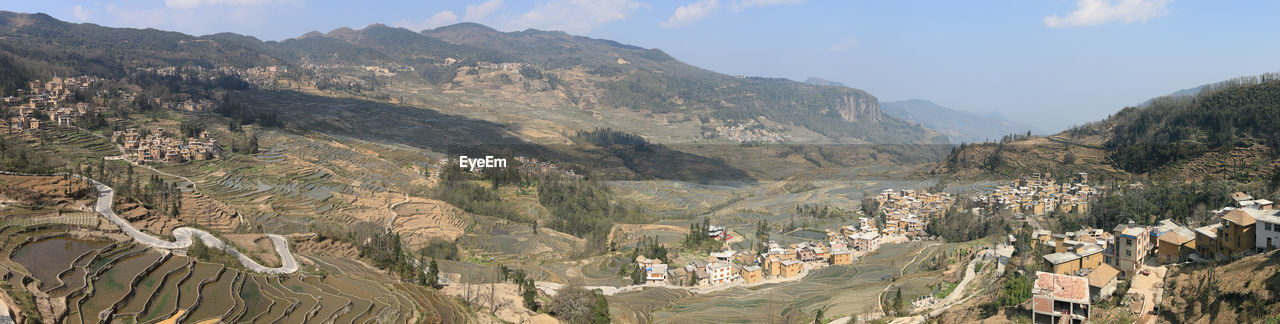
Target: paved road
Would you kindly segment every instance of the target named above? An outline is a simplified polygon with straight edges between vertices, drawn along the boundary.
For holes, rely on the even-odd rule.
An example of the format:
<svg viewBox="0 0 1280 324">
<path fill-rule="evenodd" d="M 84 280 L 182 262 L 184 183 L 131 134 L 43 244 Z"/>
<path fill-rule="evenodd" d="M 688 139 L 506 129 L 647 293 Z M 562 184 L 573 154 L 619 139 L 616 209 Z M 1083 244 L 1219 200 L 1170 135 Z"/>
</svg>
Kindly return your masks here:
<svg viewBox="0 0 1280 324">
<path fill-rule="evenodd" d="M 113 189 L 95 180 L 78 175 L 73 175 L 91 183 L 95 186 L 99 194 L 94 210 L 121 228 L 123 232 L 142 244 L 161 249 L 183 249 L 191 246 L 193 237 L 198 238 L 207 246 L 221 249 L 237 257 L 246 268 L 256 272 L 270 274 L 286 274 L 296 272 L 298 268 L 297 262 L 288 247 L 288 241 L 283 236 L 276 234 L 267 234 L 280 258 L 282 267 L 272 268 L 263 266 L 222 241 L 205 231 L 188 227 L 183 227 L 172 230 L 176 241 L 170 242 L 144 233 L 134 227 L 127 221 L 117 215 L 112 209 L 114 194 Z"/>
</svg>

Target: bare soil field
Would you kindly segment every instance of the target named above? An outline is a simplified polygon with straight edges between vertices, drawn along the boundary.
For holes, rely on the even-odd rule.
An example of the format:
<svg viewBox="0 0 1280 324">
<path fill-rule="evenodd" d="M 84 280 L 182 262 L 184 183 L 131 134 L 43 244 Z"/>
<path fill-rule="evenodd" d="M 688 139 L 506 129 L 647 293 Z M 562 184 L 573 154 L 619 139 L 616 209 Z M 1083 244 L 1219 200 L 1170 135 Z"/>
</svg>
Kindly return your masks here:
<svg viewBox="0 0 1280 324">
<path fill-rule="evenodd" d="M 265 234 L 224 234 L 223 236 L 235 245 L 240 247 L 247 251 L 247 254 L 264 266 L 269 267 L 278 267 L 281 265 L 279 256 L 275 251 L 275 246 Z"/>
</svg>

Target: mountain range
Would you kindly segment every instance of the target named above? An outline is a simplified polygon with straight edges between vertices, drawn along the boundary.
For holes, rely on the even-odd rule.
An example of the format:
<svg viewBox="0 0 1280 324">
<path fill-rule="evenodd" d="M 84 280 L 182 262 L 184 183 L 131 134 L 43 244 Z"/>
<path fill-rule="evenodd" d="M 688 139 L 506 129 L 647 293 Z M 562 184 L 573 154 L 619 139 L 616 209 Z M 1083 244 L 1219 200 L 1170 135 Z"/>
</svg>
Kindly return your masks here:
<svg viewBox="0 0 1280 324">
<path fill-rule="evenodd" d="M 533 30 L 502 32 L 475 23 L 463 23 L 419 32 L 378 24 L 359 29 L 341 27 L 326 33 L 312 32 L 292 39 L 265 42 L 250 36 L 227 33 L 200 36 L 150 29 L 117 28 L 63 22 L 44 14 L 0 13 L 0 66 L 16 66 L 12 77 L 0 81 L 0 88 L 10 93 L 26 80 L 58 74 L 85 74 L 119 78 L 140 67 L 176 66 L 233 67 L 280 65 L 294 68 L 325 66 L 404 66 L 414 71 L 375 83 L 392 83 L 387 89 L 415 88 L 402 93 L 385 90 L 387 97 L 414 93 L 464 90 L 473 102 L 495 100 L 532 107 L 511 115 L 545 121 L 547 108 L 570 107 L 580 112 L 549 115 L 561 120 L 547 120 L 556 126 L 547 129 L 611 127 L 668 142 L 695 142 L 735 138 L 724 129 L 764 128 L 764 136 L 814 143 L 946 143 L 945 135 L 883 113 L 876 97 L 862 90 L 839 86 L 806 84 L 785 79 L 729 76 L 686 64 L 657 49 L 647 49 L 606 40 L 570 35 L 564 32 Z M 488 77 L 477 72 L 483 64 L 518 63 L 520 77 Z M 663 123 L 685 132 L 656 132 L 641 126 Z M 349 77 L 370 78 L 358 73 L 348 73 Z M 664 138 L 669 133 L 683 135 Z"/>
</svg>

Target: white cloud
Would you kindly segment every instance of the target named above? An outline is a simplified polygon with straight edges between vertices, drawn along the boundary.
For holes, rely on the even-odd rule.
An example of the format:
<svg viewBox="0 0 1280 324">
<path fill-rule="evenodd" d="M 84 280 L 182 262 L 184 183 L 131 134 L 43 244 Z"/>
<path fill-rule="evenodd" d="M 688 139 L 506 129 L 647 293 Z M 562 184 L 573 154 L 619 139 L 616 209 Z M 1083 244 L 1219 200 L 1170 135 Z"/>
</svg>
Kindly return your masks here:
<svg viewBox="0 0 1280 324">
<path fill-rule="evenodd" d="M 666 28 L 677 27 L 687 25 L 697 21 L 713 13 L 719 9 L 719 4 L 718 0 L 699 0 L 701 1 L 678 7 L 675 11 L 672 16 L 659 25 Z"/>
<path fill-rule="evenodd" d="M 691 24 L 713 14 L 726 6 L 736 13 L 749 8 L 766 7 L 781 5 L 794 5 L 803 3 L 805 0 L 727 0 L 723 6 L 718 0 L 697 0 L 699 1 L 678 7 L 673 14 L 667 20 L 660 23 L 660 26 L 667 28 L 672 28 Z"/>
<path fill-rule="evenodd" d="M 302 0 L 215 0 L 164 0 L 167 7 L 179 9 L 189 9 L 198 7 L 215 5 L 238 6 L 260 6 L 274 4 L 281 4 L 295 2 L 299 2 Z"/>
<path fill-rule="evenodd" d="M 741 0 L 731 4 L 731 6 L 734 11 L 738 11 L 749 8 L 756 7 L 765 7 L 781 5 L 795 5 L 802 4 L 805 0 Z"/>
<path fill-rule="evenodd" d="M 585 34 L 602 25 L 610 22 L 624 20 L 633 12 L 644 5 L 640 2 L 629 0 L 550 0 L 545 3 L 537 6 L 531 10 L 514 18 L 507 26 L 512 29 L 521 29 L 532 28 L 564 31 L 575 34 Z"/>
<path fill-rule="evenodd" d="M 76 5 L 72 7 L 72 15 L 74 19 L 81 22 L 85 22 L 89 20 L 89 11 L 84 8 L 84 7 L 80 5 Z"/>
<path fill-rule="evenodd" d="M 421 31 L 455 23 L 459 20 L 457 16 L 453 11 L 441 11 L 422 21 L 418 22 L 401 21 L 394 24 L 394 25 L 415 31 Z"/>
<path fill-rule="evenodd" d="M 1099 25 L 1114 21 L 1122 21 L 1126 23 L 1145 22 L 1153 18 L 1163 15 L 1167 12 L 1166 6 L 1173 0 L 1076 0 L 1077 9 L 1064 17 L 1056 15 L 1048 16 L 1043 19 L 1043 25 L 1052 28 L 1078 26 L 1092 26 Z"/>
<path fill-rule="evenodd" d="M 469 21 L 473 22 L 482 20 L 486 18 L 502 6 L 503 2 L 502 0 L 491 0 L 481 3 L 468 5 L 465 10 L 463 18 L 464 21 Z"/>
<path fill-rule="evenodd" d="M 833 52 L 847 52 L 854 49 L 858 46 L 859 42 L 857 38 L 853 36 L 849 36 L 836 43 L 832 45 L 827 49 Z"/>
</svg>

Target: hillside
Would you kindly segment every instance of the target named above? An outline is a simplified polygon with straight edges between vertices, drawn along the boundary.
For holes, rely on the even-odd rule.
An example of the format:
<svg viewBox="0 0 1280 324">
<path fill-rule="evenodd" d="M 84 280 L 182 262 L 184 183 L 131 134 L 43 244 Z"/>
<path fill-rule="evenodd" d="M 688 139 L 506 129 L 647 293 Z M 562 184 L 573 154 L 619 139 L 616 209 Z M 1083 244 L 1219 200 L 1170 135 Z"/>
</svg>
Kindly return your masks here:
<svg viewBox="0 0 1280 324">
<path fill-rule="evenodd" d="M 555 71 L 558 78 L 579 76 L 590 86 L 563 90 L 567 97 L 587 100 L 574 100 L 577 107 L 589 108 L 596 105 L 642 111 L 654 114 L 677 114 L 701 120 L 703 124 L 738 125 L 753 124 L 762 119 L 799 126 L 820 134 L 835 142 L 858 143 L 937 143 L 945 139 L 928 130 L 885 115 L 880 109 L 877 99 L 864 91 L 845 87 L 817 86 L 781 79 L 730 76 L 705 70 L 683 63 L 658 49 L 646 49 L 612 41 L 569 35 L 565 33 L 533 30 L 505 33 L 477 24 L 465 23 L 423 31 L 423 34 L 453 43 L 498 51 L 545 71 Z M 570 73 L 566 70 L 585 73 Z"/>
<path fill-rule="evenodd" d="M 810 85 L 783 79 L 728 76 L 688 65 L 657 49 L 646 49 L 611 41 L 538 30 L 503 33 L 481 25 L 465 23 L 418 32 L 376 24 L 358 30 L 344 27 L 323 34 L 315 32 L 279 42 L 263 42 L 252 37 L 226 33 L 198 37 L 172 32 L 65 23 L 43 14 L 4 13 L 0 17 L 0 66 L 14 66 L 17 73 L 0 83 L 0 88 L 10 93 L 23 81 L 55 74 L 121 76 L 139 67 L 188 66 L 246 68 L 256 66 L 282 65 L 313 78 L 361 79 L 357 94 L 377 98 L 444 95 L 450 90 L 474 90 L 468 98 L 501 100 L 535 108 L 511 115 L 542 121 L 545 108 L 570 107 L 580 112 L 567 112 L 542 131 L 563 132 L 563 128 L 587 129 L 612 126 L 671 143 L 720 139 L 732 141 L 785 141 L 823 143 L 942 143 L 947 140 L 940 134 L 882 113 L 877 98 L 864 91 L 843 87 Z M 465 80 L 489 64 L 516 63 L 519 73 L 500 73 L 492 79 Z M 677 121 L 684 134 L 670 140 L 660 138 L 665 134 L 634 125 Z M 611 117 L 634 113 L 643 118 L 602 120 L 588 117 L 602 114 Z M 370 68 L 408 71 L 378 76 L 365 72 Z M 738 136 L 761 127 L 769 127 L 759 136 Z M 504 90 L 523 83 L 516 93 Z"/>
<path fill-rule="evenodd" d="M 1192 264 L 1171 268 L 1164 282 L 1164 299 L 1160 305 L 1158 315 L 1161 321 L 1172 323 L 1255 323 L 1280 321 L 1280 257 L 1280 253 L 1271 252 L 1247 257 L 1226 264 Z"/>
<path fill-rule="evenodd" d="M 1244 77 L 1207 86 L 1196 96 L 1172 96 L 1153 99 L 1147 107 L 1127 107 L 1106 119 L 1080 126 L 1049 136 L 1007 137 L 996 143 L 969 145 L 957 148 L 932 173 L 953 175 L 962 178 L 978 178 L 995 174 L 1010 175 L 1049 171 L 1062 172 L 1091 171 L 1121 177 L 1140 175 L 1171 179 L 1191 179 L 1205 176 L 1242 181 L 1249 181 L 1269 177 L 1280 163 L 1275 157 L 1280 147 L 1280 133 L 1272 125 L 1280 124 L 1280 81 L 1275 74 L 1266 74 L 1256 77 Z"/>
<path fill-rule="evenodd" d="M 954 144 L 993 141 L 1006 135 L 1026 132 L 1041 133 L 1038 128 L 1000 118 L 961 111 L 941 106 L 926 100 L 912 99 L 902 101 L 882 102 L 882 108 L 886 114 L 910 122 L 916 123 L 945 134 Z"/>
</svg>

